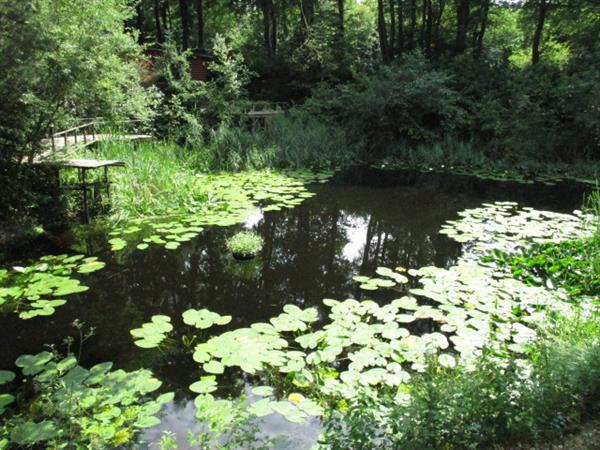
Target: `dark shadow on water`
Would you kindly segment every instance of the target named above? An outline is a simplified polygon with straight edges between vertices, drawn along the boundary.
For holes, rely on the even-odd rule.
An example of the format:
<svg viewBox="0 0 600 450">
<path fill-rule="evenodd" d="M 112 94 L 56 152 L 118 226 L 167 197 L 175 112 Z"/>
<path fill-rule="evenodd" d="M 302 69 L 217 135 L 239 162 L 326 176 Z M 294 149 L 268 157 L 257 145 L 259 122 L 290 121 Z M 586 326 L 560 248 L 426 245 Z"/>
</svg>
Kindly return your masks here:
<svg viewBox="0 0 600 450">
<path fill-rule="evenodd" d="M 324 313 L 321 303 L 322 298 L 371 298 L 385 302 L 401 293 L 364 293 L 352 279 L 356 274 L 374 275 L 378 266 L 417 268 L 427 265 L 448 266 L 455 262 L 461 251 L 460 245 L 437 232 L 445 221 L 457 218 L 457 212 L 492 201 L 516 201 L 525 206 L 568 213 L 581 206 L 585 190 L 579 185 L 565 183 L 555 186 L 529 185 L 483 181 L 468 177 L 378 171 L 373 169 L 357 169 L 340 174 L 330 183 L 310 187 L 319 194 L 293 209 L 254 215 L 245 223 L 262 235 L 266 244 L 259 258 L 248 262 L 235 262 L 226 249 L 224 240 L 240 228 L 209 228 L 194 240 L 173 251 L 156 248 L 135 252 L 122 263 L 106 252 L 98 256 L 109 263 L 105 269 L 87 278 L 90 290 L 76 298 L 72 298 L 51 317 L 22 321 L 12 315 L 0 316 L 0 325 L 3 344 L 0 349 L 1 368 L 9 369 L 19 354 L 40 352 L 46 343 L 59 344 L 64 336 L 74 332 L 69 324 L 76 318 L 95 328 L 95 336 L 84 343 L 82 364 L 87 365 L 109 360 L 124 369 L 152 368 L 168 389 L 175 389 L 178 394 L 164 423 L 181 423 L 182 414 L 192 424 L 194 410 L 189 403 L 194 397 L 187 387 L 201 374 L 190 354 L 179 347 L 162 351 L 138 349 L 134 344 L 128 330 L 138 327 L 156 313 L 172 316 L 176 329 L 175 340 L 195 331 L 181 322 L 181 313 L 190 308 L 205 308 L 234 317 L 230 325 L 214 330 L 218 332 L 265 320 L 280 313 L 283 305 L 316 306 Z M 225 393 L 238 394 L 244 389 L 246 380 L 230 374 Z M 265 428 L 291 429 L 272 421 Z M 313 424 L 310 433 L 316 434 L 317 425 Z"/>
</svg>

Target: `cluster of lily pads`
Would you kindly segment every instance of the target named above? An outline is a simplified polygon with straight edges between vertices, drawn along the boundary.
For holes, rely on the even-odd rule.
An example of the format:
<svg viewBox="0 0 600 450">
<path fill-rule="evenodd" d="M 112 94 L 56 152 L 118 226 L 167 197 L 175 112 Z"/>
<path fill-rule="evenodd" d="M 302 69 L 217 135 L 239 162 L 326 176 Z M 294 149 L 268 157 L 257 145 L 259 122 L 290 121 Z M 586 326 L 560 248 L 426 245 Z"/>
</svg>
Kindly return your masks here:
<svg viewBox="0 0 600 450">
<path fill-rule="evenodd" d="M 399 272 L 403 272 L 407 269 L 401 268 L 403 267 L 396 268 L 396 271 L 386 267 L 378 267 L 376 271 L 377 274 L 385 278 L 379 278 L 377 277 L 373 278 L 362 275 L 358 275 L 353 277 L 354 280 L 361 283 L 359 287 L 365 290 L 376 290 L 379 288 L 390 288 L 400 284 L 404 284 L 409 281 L 407 277 Z"/>
<path fill-rule="evenodd" d="M 187 213 L 183 215 L 178 213 L 169 218 L 140 218 L 130 221 L 127 225 L 116 228 L 110 232 L 111 238 L 109 242 L 113 251 L 119 251 L 128 246 L 143 250 L 152 245 L 159 245 L 169 249 L 176 249 L 184 242 L 191 240 L 201 232 L 204 226 L 230 226 L 244 221 L 248 216 L 259 208 L 265 211 L 278 211 L 284 208 L 293 208 L 314 195 L 306 189 L 306 185 L 312 183 L 324 183 L 333 175 L 334 171 L 284 170 L 264 170 L 235 173 L 210 174 L 198 176 L 197 192 L 202 201 L 189 203 Z"/>
<path fill-rule="evenodd" d="M 522 170 L 516 169 L 506 169 L 502 170 L 497 168 L 478 167 L 461 164 L 438 164 L 424 163 L 413 161 L 404 161 L 393 158 L 389 158 L 381 162 L 373 165 L 374 168 L 385 170 L 412 170 L 424 173 L 451 173 L 457 175 L 473 176 L 483 180 L 500 181 L 508 181 L 523 184 L 527 184 L 540 183 L 551 186 L 563 181 L 573 181 L 584 184 L 596 185 L 596 177 L 584 177 L 574 174 L 571 175 L 568 171 L 569 167 L 551 168 L 528 173 Z"/>
<path fill-rule="evenodd" d="M 85 275 L 102 269 L 106 264 L 95 257 L 87 257 L 81 254 L 73 255 L 62 254 L 54 256 L 44 256 L 33 264 L 25 267 L 17 266 L 7 269 L 0 269 L 0 306 L 16 311 L 21 319 L 30 319 L 37 316 L 47 316 L 53 314 L 56 308 L 66 303 L 65 296 L 89 290 L 74 275 Z"/>
<path fill-rule="evenodd" d="M 0 413 L 2 420 L 0 427 L 0 448 L 23 448 L 41 444 L 48 448 L 63 448 L 65 442 L 77 448 L 104 448 L 121 446 L 132 441 L 141 429 L 153 426 L 160 422 L 157 416 L 163 405 L 173 399 L 173 393 L 165 393 L 153 399 L 149 395 L 161 387 L 161 383 L 147 370 L 132 371 L 112 370 L 112 362 L 98 364 L 88 370 L 80 366 L 74 356 L 62 357 L 47 351 L 33 355 L 21 355 L 15 362 L 28 382 L 14 387 L 16 375 L 13 371 L 0 371 L 0 383 L 7 392 L 0 394 Z"/>
<path fill-rule="evenodd" d="M 419 286 L 409 290 L 408 294 L 382 305 L 370 301 L 324 299 L 323 304 L 331 310 L 322 322 L 317 308 L 302 309 L 293 305 L 286 305 L 282 313 L 267 321 L 215 335 L 195 346 L 193 357 L 205 374 L 190 389 L 198 394 L 196 405 L 205 412 L 210 409 L 207 405 L 226 407 L 227 401 L 214 398 L 212 393 L 218 389 L 217 376 L 232 367 L 278 387 L 264 386 L 256 388 L 255 395 L 264 397 L 247 407 L 257 417 L 277 412 L 292 421 L 299 422 L 368 390 L 374 395 L 383 390 L 394 392 L 398 401 L 405 401 L 410 394 L 410 381 L 415 372 L 425 371 L 432 363 L 445 371 L 459 365 L 470 367 L 488 348 L 499 358 L 519 359 L 529 346 L 543 331 L 544 324 L 556 313 L 567 315 L 574 311 L 568 295 L 564 290 L 527 285 L 496 265 L 482 262 L 481 256 L 494 249 L 509 251 L 515 248 L 553 239 L 571 239 L 591 232 L 588 218 L 578 211 L 571 215 L 537 211 L 507 202 L 498 202 L 462 212 L 460 220 L 449 222 L 441 231 L 466 245 L 464 256 L 451 268 L 426 267 L 413 269 L 379 267 L 376 272 L 378 278 L 359 275 L 353 278 L 367 291 L 406 285 L 411 277 Z M 218 321 L 208 320 L 203 323 L 209 327 Z M 317 323 L 326 323 L 317 329 Z"/>
<path fill-rule="evenodd" d="M 541 211 L 528 207 L 519 208 L 517 203 L 511 202 L 497 202 L 493 203 L 485 203 L 479 208 L 468 209 L 459 213 L 460 219 L 455 221 L 448 221 L 441 229 L 440 233 L 444 234 L 458 242 L 469 245 L 465 248 L 466 252 L 464 257 L 479 258 L 483 255 L 495 250 L 507 252 L 513 252 L 518 249 L 546 242 L 557 242 L 588 237 L 594 233 L 593 224 L 595 220 L 592 216 L 577 210 L 570 214 L 566 214 L 547 211 Z"/>
</svg>

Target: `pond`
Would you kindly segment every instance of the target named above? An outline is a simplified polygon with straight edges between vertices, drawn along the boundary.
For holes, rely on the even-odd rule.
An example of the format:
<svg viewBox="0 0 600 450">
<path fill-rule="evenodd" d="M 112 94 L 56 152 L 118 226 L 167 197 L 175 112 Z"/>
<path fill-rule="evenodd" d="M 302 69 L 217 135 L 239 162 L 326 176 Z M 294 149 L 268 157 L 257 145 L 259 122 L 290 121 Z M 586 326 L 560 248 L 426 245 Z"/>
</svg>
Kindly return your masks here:
<svg viewBox="0 0 600 450">
<path fill-rule="evenodd" d="M 46 344 L 60 345 L 66 335 L 74 335 L 71 323 L 77 318 L 94 329 L 94 335 L 83 343 L 81 364 L 87 367 L 102 361 L 114 361 L 116 367 L 128 370 L 149 367 L 164 384 L 164 389 L 176 391 L 175 400 L 167 405 L 161 425 L 146 432 L 147 440 L 159 440 L 162 430 L 175 431 L 183 445 L 187 429 L 194 429 L 194 394 L 187 389 L 202 373 L 188 352 L 174 349 L 146 350 L 134 345 L 130 330 L 140 326 L 156 314 L 166 314 L 173 318 L 177 337 L 182 313 L 191 308 L 204 308 L 233 317 L 232 322 L 216 331 L 238 328 L 276 316 L 286 304 L 323 309 L 322 298 L 371 298 L 379 302 L 390 300 L 389 293 L 361 291 L 351 277 L 361 274 L 372 275 L 379 266 L 413 268 L 431 265 L 446 267 L 453 265 L 461 254 L 461 245 L 438 232 L 445 222 L 456 218 L 459 211 L 480 206 L 483 202 L 512 201 L 539 209 L 568 213 L 581 206 L 586 189 L 579 184 L 565 183 L 552 186 L 485 181 L 465 176 L 382 171 L 356 167 L 338 174 L 329 183 L 309 186 L 318 194 L 292 209 L 254 213 L 243 225 L 224 228 L 209 227 L 193 240 L 174 250 L 156 247 L 134 252 L 123 259 L 106 249 L 96 248 L 94 242 L 87 243 L 92 254 L 107 262 L 106 268 L 85 278 L 90 291 L 74 296 L 52 316 L 21 320 L 13 314 L 0 315 L 2 369 L 10 369 L 19 354 L 40 352 Z M 316 418 L 304 425 L 293 425 L 276 414 L 262 419 L 262 433 L 282 438 L 279 448 L 309 448 L 318 436 L 319 423 Z M 259 258 L 248 262 L 237 262 L 228 253 L 224 240 L 242 228 L 251 228 L 263 237 L 265 244 Z M 249 390 L 251 379 L 229 371 L 227 381 L 217 394 L 236 396 Z"/>
</svg>

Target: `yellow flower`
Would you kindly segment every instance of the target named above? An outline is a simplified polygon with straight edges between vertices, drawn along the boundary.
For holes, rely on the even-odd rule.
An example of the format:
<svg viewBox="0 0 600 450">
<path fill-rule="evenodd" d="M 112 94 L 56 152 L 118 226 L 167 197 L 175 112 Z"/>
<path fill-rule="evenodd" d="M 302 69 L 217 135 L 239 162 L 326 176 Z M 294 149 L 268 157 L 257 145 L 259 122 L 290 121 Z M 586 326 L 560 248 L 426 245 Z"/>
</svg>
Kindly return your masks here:
<svg viewBox="0 0 600 450">
<path fill-rule="evenodd" d="M 291 402 L 295 404 L 299 404 L 300 403 L 304 400 L 304 396 L 302 394 L 296 393 L 291 393 L 290 395 L 289 393 L 288 400 Z"/>
</svg>

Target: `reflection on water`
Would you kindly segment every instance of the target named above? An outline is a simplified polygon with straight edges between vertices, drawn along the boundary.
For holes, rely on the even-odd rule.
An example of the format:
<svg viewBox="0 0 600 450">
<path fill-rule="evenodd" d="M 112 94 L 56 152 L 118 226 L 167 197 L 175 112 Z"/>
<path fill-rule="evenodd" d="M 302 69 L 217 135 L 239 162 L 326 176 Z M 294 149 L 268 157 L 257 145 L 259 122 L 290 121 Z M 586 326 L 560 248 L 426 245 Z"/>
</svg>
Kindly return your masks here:
<svg viewBox="0 0 600 450">
<path fill-rule="evenodd" d="M 195 429 L 193 395 L 186 388 L 201 375 L 189 353 L 178 348 L 162 351 L 143 350 L 134 346 L 129 331 L 150 319 L 153 314 L 170 314 L 176 327 L 175 339 L 193 331 L 181 323 L 181 313 L 189 308 L 205 308 L 234 317 L 231 323 L 217 331 L 243 326 L 279 314 L 283 305 L 290 303 L 303 307 L 320 306 L 323 298 L 367 298 L 375 295 L 360 291 L 351 276 L 358 274 L 373 275 L 378 266 L 414 268 L 426 265 L 449 266 L 460 255 L 460 246 L 437 232 L 444 221 L 457 218 L 457 212 L 490 201 L 516 201 L 528 206 L 567 212 L 582 205 L 583 191 L 577 185 L 534 186 L 482 181 L 466 177 L 379 172 L 372 170 L 355 170 L 338 176 L 333 182 L 313 187 L 319 194 L 296 208 L 251 215 L 243 226 L 255 229 L 266 241 L 260 259 L 246 264 L 235 262 L 226 251 L 225 239 L 240 228 L 208 229 L 197 238 L 174 251 L 156 248 L 135 252 L 124 261 L 108 253 L 98 255 L 108 262 L 107 268 L 87 278 L 91 290 L 72 299 L 53 316 L 23 322 L 12 315 L 0 316 L 0 331 L 4 343 L 0 348 L 1 367 L 9 369 L 17 355 L 41 351 L 44 344 L 59 344 L 67 334 L 73 334 L 69 324 L 77 317 L 96 329 L 95 336 L 84 344 L 82 364 L 87 365 L 108 360 L 125 369 L 149 367 L 165 382 L 165 388 L 177 390 L 176 402 L 168 406 L 161 428 L 151 431 L 149 437 L 159 437 L 161 429 L 180 433 L 184 445 L 186 429 Z M 289 448 L 307 448 L 316 438 L 319 423 L 314 422 L 303 427 L 293 426 L 274 414 L 264 420 L 262 430 L 265 434 L 289 436 Z M 224 394 L 239 394 L 247 388 L 247 381 L 230 374 Z M 385 294 L 376 293 L 375 300 L 386 301 Z"/>
</svg>

